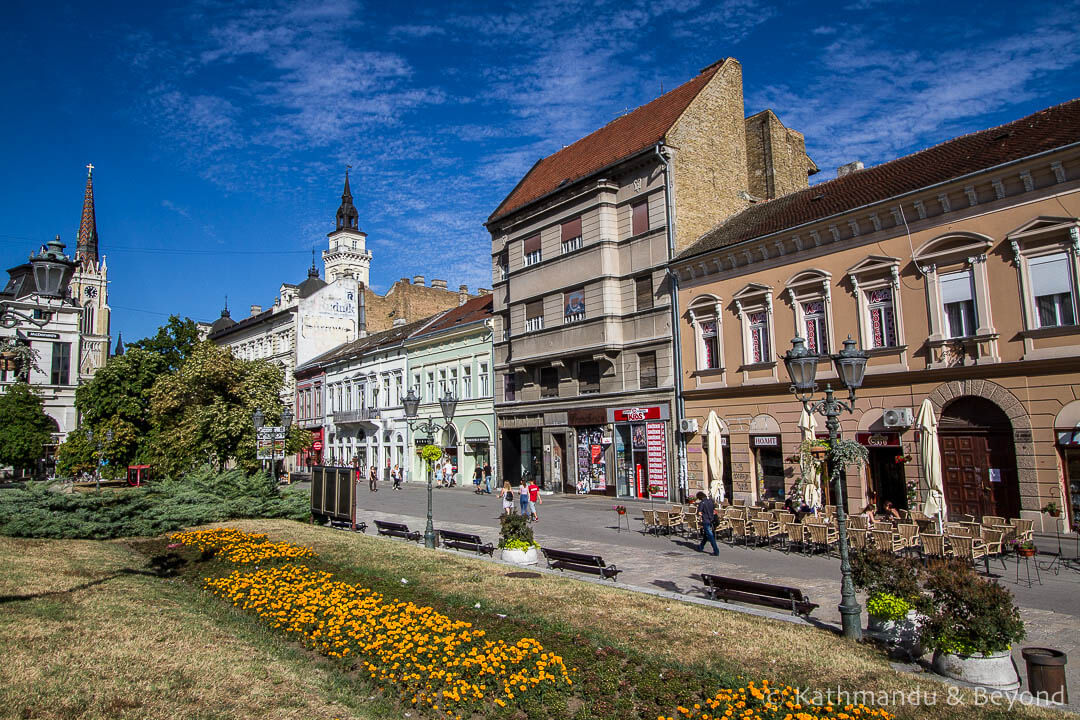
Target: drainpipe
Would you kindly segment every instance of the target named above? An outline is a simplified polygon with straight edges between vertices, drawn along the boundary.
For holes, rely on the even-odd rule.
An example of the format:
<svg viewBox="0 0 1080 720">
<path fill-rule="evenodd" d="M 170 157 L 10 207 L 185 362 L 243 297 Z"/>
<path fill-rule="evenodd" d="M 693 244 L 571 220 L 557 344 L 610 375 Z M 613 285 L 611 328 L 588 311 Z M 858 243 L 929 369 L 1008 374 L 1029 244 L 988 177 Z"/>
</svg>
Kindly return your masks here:
<svg viewBox="0 0 1080 720">
<path fill-rule="evenodd" d="M 679 287 L 677 274 L 671 271 L 669 266 L 667 274 L 671 289 L 671 307 L 672 349 L 675 401 L 675 415 L 673 423 L 673 433 L 675 437 L 678 467 L 678 484 L 681 500 L 685 500 L 687 495 L 687 458 L 685 438 L 679 429 L 685 414 L 685 404 L 683 396 L 683 374 L 681 350 L 681 328 L 678 291 Z M 675 212 L 670 150 L 661 142 L 656 145 L 655 150 L 657 157 L 664 164 L 666 209 L 667 219 L 666 228 L 668 244 L 668 259 L 669 263 L 675 258 Z"/>
</svg>

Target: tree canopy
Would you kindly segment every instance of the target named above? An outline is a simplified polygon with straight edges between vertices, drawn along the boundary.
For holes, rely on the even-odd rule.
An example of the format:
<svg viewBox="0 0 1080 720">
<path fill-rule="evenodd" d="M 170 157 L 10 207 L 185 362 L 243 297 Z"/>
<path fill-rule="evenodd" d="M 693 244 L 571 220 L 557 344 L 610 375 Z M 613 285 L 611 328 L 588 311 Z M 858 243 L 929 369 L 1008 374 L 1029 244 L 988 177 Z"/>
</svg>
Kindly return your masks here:
<svg viewBox="0 0 1080 720">
<path fill-rule="evenodd" d="M 165 362 L 166 371 L 171 372 L 177 371 L 199 343 L 199 334 L 197 324 L 191 319 L 186 317 L 182 319 L 177 315 L 171 315 L 165 325 L 160 327 L 155 335 L 127 344 L 128 352 L 133 348 L 141 349 L 155 354 L 161 357 Z"/>
<path fill-rule="evenodd" d="M 0 395 L 0 464 L 13 466 L 18 469 L 33 469 L 38 460 L 44 456 L 44 446 L 50 442 L 52 433 L 56 431 L 56 423 L 43 410 L 44 404 L 42 398 L 35 393 L 26 382 L 17 382 L 8 386 L 6 392 Z"/>
</svg>

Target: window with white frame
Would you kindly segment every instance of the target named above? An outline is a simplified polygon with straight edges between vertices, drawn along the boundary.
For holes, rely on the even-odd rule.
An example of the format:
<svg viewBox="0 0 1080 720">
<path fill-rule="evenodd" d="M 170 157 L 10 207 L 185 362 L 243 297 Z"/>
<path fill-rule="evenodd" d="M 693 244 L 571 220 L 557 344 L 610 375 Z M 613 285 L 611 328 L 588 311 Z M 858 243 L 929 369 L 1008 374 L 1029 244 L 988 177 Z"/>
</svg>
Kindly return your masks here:
<svg viewBox="0 0 1080 720">
<path fill-rule="evenodd" d="M 561 247 L 563 254 L 582 248 L 582 223 L 581 216 L 572 220 L 561 223 Z"/>
<path fill-rule="evenodd" d="M 458 375 L 457 368 L 449 368 L 448 390 L 456 397 L 459 396 L 458 379 Z"/>
<path fill-rule="evenodd" d="M 438 386 L 439 390 L 438 398 L 445 396 L 447 389 L 447 372 L 445 368 L 442 368 L 438 370 L 439 378 Z"/>
<path fill-rule="evenodd" d="M 857 304 L 858 314 L 859 345 L 868 350 L 906 347 L 903 326 L 902 308 L 899 302 L 899 258 L 871 255 L 847 270 L 846 274 Z"/>
<path fill-rule="evenodd" d="M 542 260 L 541 247 L 541 238 L 539 233 L 527 238 L 523 241 L 523 262 L 524 266 L 530 266 L 538 263 Z"/>
<path fill-rule="evenodd" d="M 429 370 L 426 374 L 426 385 L 425 402 L 432 402 L 436 399 L 435 394 L 435 385 L 434 372 Z"/>
<path fill-rule="evenodd" d="M 702 363 L 701 364 L 702 369 L 715 369 L 720 367 L 719 345 L 718 332 L 718 323 L 715 318 L 708 320 L 703 320 L 700 324 L 700 335 L 703 347 Z"/>
<path fill-rule="evenodd" d="M 478 379 L 479 383 L 479 397 L 486 397 L 490 395 L 488 364 L 487 362 L 480 362 L 479 365 Z"/>
<path fill-rule="evenodd" d="M 525 332 L 537 331 L 543 329 L 543 300 L 536 300 L 525 305 Z"/>
<path fill-rule="evenodd" d="M 390 406 L 391 402 L 391 381 L 389 377 L 385 377 L 382 382 L 382 391 L 383 401 L 386 406 Z"/>
<path fill-rule="evenodd" d="M 813 353 L 821 355 L 829 353 L 829 341 L 824 300 L 815 300 L 801 303 L 803 319 L 803 328 L 807 342 L 807 348 Z"/>
<path fill-rule="evenodd" d="M 893 288 L 889 287 L 865 291 L 869 320 L 869 333 L 872 348 L 895 347 L 898 343 L 896 328 L 896 315 L 895 310 Z"/>
<path fill-rule="evenodd" d="M 767 362 L 770 357 L 770 344 L 769 319 L 768 314 L 765 310 L 749 313 L 750 360 L 754 363 L 760 363 Z"/>
<path fill-rule="evenodd" d="M 394 406 L 400 406 L 402 403 L 402 391 L 403 379 L 400 374 L 394 374 Z"/>
<path fill-rule="evenodd" d="M 577 288 L 579 289 L 563 292 L 564 316 L 564 324 L 574 323 L 584 320 L 586 316 L 586 311 L 584 299 L 584 288 Z"/>
<path fill-rule="evenodd" d="M 939 278 L 941 297 L 945 323 L 945 335 L 949 338 L 961 338 L 976 335 L 976 314 L 972 274 L 970 270 L 963 271 L 941 274 Z"/>
<path fill-rule="evenodd" d="M 421 379 L 421 375 L 418 371 L 412 374 L 412 384 L 411 389 L 413 389 L 417 395 L 422 392 Z"/>
<path fill-rule="evenodd" d="M 743 365 L 754 365 L 770 363 L 775 365 L 775 359 L 771 353 L 774 345 L 772 316 L 773 312 L 773 299 L 771 287 L 755 283 L 750 283 L 733 296 L 738 314 L 740 318 L 743 338 Z"/>
<path fill-rule="evenodd" d="M 721 369 L 723 365 L 723 351 L 721 313 L 722 309 L 719 298 L 711 295 L 705 295 L 692 302 L 688 310 L 688 317 L 692 328 L 695 341 L 695 366 L 697 370 L 708 370 Z"/>
<path fill-rule="evenodd" d="M 464 399 L 468 399 L 472 398 L 472 369 L 470 365 L 465 365 L 462 369 L 462 375 L 461 388 L 462 392 L 461 397 Z"/>
<path fill-rule="evenodd" d="M 1056 327 L 1075 325 L 1075 301 L 1073 293 L 1074 280 L 1069 255 L 1063 252 L 1029 258 L 1027 262 L 1031 296 L 1033 300 L 1035 315 L 1039 327 Z"/>
</svg>

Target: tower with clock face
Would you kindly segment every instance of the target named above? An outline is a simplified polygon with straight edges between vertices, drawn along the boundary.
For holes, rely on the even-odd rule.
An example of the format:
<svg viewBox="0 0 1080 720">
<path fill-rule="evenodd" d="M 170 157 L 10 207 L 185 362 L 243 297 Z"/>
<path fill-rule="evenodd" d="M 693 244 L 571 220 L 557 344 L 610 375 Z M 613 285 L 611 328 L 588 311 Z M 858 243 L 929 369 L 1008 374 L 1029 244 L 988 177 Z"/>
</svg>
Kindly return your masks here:
<svg viewBox="0 0 1080 720">
<path fill-rule="evenodd" d="M 87 165 L 88 169 L 81 220 L 77 240 L 76 259 L 77 265 L 70 284 L 72 301 L 82 308 L 81 335 L 79 354 L 79 371 L 80 381 L 88 381 L 107 360 L 111 344 L 110 329 L 111 311 L 108 304 L 108 269 L 104 255 L 99 258 L 92 175 L 93 165 Z"/>
</svg>

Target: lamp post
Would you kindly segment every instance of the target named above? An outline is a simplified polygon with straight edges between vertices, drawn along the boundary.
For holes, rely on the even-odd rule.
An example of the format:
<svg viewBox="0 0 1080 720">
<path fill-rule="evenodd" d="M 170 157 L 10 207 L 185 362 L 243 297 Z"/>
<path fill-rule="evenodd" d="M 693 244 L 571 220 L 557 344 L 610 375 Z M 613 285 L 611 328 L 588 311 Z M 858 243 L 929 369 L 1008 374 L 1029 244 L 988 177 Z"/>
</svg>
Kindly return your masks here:
<svg viewBox="0 0 1080 720">
<path fill-rule="evenodd" d="M 30 273 L 34 281 L 34 289 L 38 296 L 50 298 L 64 298 L 68 285 L 76 264 L 63 253 L 64 246 L 58 235 L 54 240 L 48 242 L 37 254 L 31 255 L 29 259 Z M 41 318 L 37 318 L 14 309 L 14 304 L 0 301 L 0 327 L 9 328 L 17 327 L 23 321 L 43 328 L 51 319 L 51 313 L 43 313 Z"/>
<path fill-rule="evenodd" d="M 783 358 L 792 382 L 790 390 L 801 401 L 807 413 L 818 413 L 825 417 L 829 434 L 830 454 L 834 452 L 840 429 L 839 418 L 843 412 L 853 413 L 856 390 L 862 386 L 868 355 L 856 347 L 850 336 L 843 343 L 844 349 L 831 356 L 837 375 L 849 393 L 847 401 L 835 398 L 831 384 L 826 384 L 824 400 L 815 402 L 813 396 L 817 388 L 815 378 L 820 357 L 807 349 L 803 338 L 795 337 L 792 341 L 792 349 L 786 352 Z M 840 610 L 844 637 L 855 640 L 861 640 L 861 608 L 857 601 L 852 578 L 846 523 L 846 513 L 838 463 L 830 458 L 831 479 L 836 500 L 839 545 L 842 577 Z"/>
<path fill-rule="evenodd" d="M 421 424 L 416 422 L 417 415 L 420 399 L 416 394 L 414 389 L 410 389 L 403 401 L 406 421 L 411 432 L 420 431 L 433 438 L 452 422 L 458 400 L 449 389 L 439 401 L 444 423 L 440 425 L 430 418 Z M 430 548 L 435 548 L 435 535 L 433 525 L 432 503 L 433 495 L 433 484 L 432 475 L 429 468 L 427 474 L 427 514 L 425 531 L 424 535 L 425 547 Z"/>
</svg>

